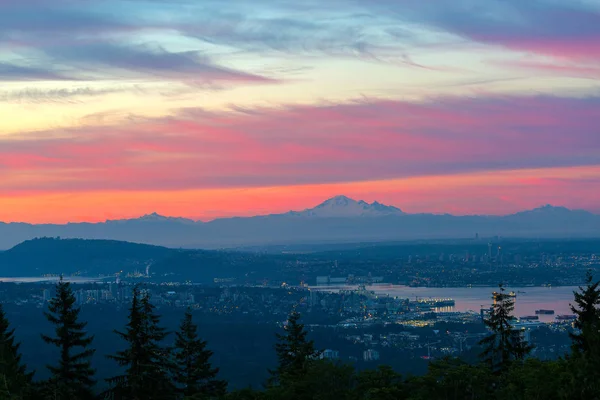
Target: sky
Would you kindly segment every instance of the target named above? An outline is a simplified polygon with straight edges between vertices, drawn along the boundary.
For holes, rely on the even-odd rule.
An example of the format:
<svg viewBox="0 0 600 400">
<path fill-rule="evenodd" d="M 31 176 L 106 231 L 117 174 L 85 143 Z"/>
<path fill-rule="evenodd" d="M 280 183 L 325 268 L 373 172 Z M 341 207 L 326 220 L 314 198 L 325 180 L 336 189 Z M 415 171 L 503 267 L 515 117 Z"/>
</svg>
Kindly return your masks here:
<svg viewBox="0 0 600 400">
<path fill-rule="evenodd" d="M 395 205 L 404 211 L 463 214 L 506 214 L 547 204 L 600 212 L 600 0 L 203 0 L 0 0 L 0 222 L 60 223 L 136 217 L 153 212 L 202 220 L 302 210 L 337 195 Z"/>
</svg>

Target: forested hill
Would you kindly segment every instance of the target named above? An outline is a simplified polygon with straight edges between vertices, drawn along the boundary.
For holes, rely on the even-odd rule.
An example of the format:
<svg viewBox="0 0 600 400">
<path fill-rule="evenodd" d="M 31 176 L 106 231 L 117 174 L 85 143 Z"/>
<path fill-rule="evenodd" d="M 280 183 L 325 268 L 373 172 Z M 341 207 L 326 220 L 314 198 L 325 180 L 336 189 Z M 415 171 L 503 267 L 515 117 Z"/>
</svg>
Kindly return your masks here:
<svg viewBox="0 0 600 400">
<path fill-rule="evenodd" d="M 167 276 L 180 279 L 189 279 L 198 282 L 208 282 L 218 278 L 244 275 L 261 270 L 276 270 L 278 257 L 231 251 L 184 250 L 118 241 L 47 238 L 40 238 L 24 242 L 5 252 L 0 252 L 0 276 L 11 277 L 37 277 L 50 274 L 78 275 L 92 277 L 103 275 L 113 275 L 121 270 L 125 274 L 137 271 L 144 273 L 149 266 L 150 276 L 159 277 Z"/>
<path fill-rule="evenodd" d="M 63 274 L 68 275 L 77 274 L 86 275 L 113 274 L 122 269 L 127 271 L 137 269 L 145 270 L 146 265 L 165 259 L 177 251 L 168 248 L 125 242 L 101 240 L 64 239 L 52 238 L 41 238 L 26 241 L 5 252 L 0 253 L 0 273 L 4 276 L 38 276 L 46 274 Z"/>
</svg>

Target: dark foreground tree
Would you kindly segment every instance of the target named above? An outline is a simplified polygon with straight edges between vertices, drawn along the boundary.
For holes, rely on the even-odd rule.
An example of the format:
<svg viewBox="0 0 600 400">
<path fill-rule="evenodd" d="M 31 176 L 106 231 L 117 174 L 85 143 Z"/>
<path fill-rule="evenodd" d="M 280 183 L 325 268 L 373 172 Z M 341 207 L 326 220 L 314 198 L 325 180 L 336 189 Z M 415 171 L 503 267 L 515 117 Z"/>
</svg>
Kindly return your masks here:
<svg viewBox="0 0 600 400">
<path fill-rule="evenodd" d="M 475 399 L 490 399 L 494 398 L 493 393 L 494 381 L 495 377 L 489 368 L 484 365 L 471 365 L 465 362 L 455 358 L 446 358 L 432 362 L 429 366 L 428 371 L 424 376 L 414 377 L 410 378 L 406 384 L 406 392 L 410 394 L 410 400 L 417 400 L 442 399 L 452 400 Z"/>
<path fill-rule="evenodd" d="M 594 282 L 592 273 L 588 271 L 586 277 L 586 287 L 579 287 L 579 291 L 574 292 L 575 305 L 570 306 L 572 311 L 577 317 L 574 325 L 578 332 L 570 333 L 573 344 L 572 349 L 574 353 L 588 353 L 591 349 L 591 342 L 598 336 L 600 328 L 600 311 L 597 309 L 600 304 L 600 281 Z"/>
<path fill-rule="evenodd" d="M 311 363 L 317 359 L 320 353 L 316 351 L 312 340 L 307 340 L 307 332 L 304 328 L 304 325 L 299 322 L 300 318 L 300 314 L 294 310 L 288 317 L 287 324 L 284 326 L 285 334 L 276 334 L 278 341 L 275 346 L 278 362 L 277 369 L 269 371 L 271 374 L 270 385 L 284 385 L 287 380 L 294 380 L 306 373 Z"/>
<path fill-rule="evenodd" d="M 169 374 L 171 367 L 167 350 L 161 346 L 161 342 L 166 338 L 167 334 L 163 328 L 159 326 L 160 320 L 149 300 L 149 294 L 141 292 L 136 286 L 133 290 L 133 297 L 130 309 L 129 320 L 125 332 L 115 331 L 115 333 L 127 342 L 127 348 L 108 357 L 117 362 L 120 366 L 125 368 L 124 374 L 109 378 L 108 382 L 112 385 L 111 394 L 116 399 L 146 400 L 171 399 L 175 398 L 176 392 L 174 385 L 170 381 Z"/>
<path fill-rule="evenodd" d="M 55 326 L 55 332 L 54 336 L 41 335 L 44 341 L 57 347 L 60 352 L 59 364 L 46 366 L 52 375 L 44 387 L 45 396 L 57 400 L 86 399 L 93 398 L 94 372 L 90 360 L 96 350 L 89 348 L 94 338 L 85 331 L 87 323 L 79 321 L 80 308 L 75 307 L 75 298 L 69 282 L 66 282 L 61 278 L 56 287 L 56 296 L 50 300 L 49 311 L 44 313 L 49 322 Z"/>
<path fill-rule="evenodd" d="M 357 374 L 357 386 L 355 392 L 361 399 L 378 400 L 398 400 L 407 399 L 409 395 L 401 375 L 396 372 L 389 366 L 382 365 L 374 370 L 364 370 Z"/>
<path fill-rule="evenodd" d="M 304 366 L 301 374 L 293 375 L 285 375 L 281 384 L 267 388 L 265 398 L 271 400 L 357 400 L 356 385 L 356 376 L 354 366 L 340 363 L 334 363 L 328 360 L 317 360 L 312 360 L 312 361 Z M 393 400 L 402 400 L 400 398 Z"/>
<path fill-rule="evenodd" d="M 489 317 L 484 322 L 491 333 L 479 342 L 484 347 L 481 356 L 484 362 L 490 366 L 495 373 L 500 373 L 506 371 L 513 360 L 522 360 L 531 352 L 532 348 L 523 339 L 520 331 L 515 329 L 512 325 L 514 302 L 513 298 L 505 292 L 505 289 L 501 283 L 499 286 L 499 292 L 493 292 L 493 298 L 494 302 Z"/>
<path fill-rule="evenodd" d="M 26 366 L 21 361 L 21 355 L 19 351 L 20 343 L 15 343 L 14 333 L 14 329 L 11 329 L 2 306 L 0 304 L 0 399 L 21 399 L 29 396 L 31 381 L 33 374 L 26 372 Z"/>
<path fill-rule="evenodd" d="M 181 393 L 185 396 L 192 396 L 199 398 L 209 399 L 221 397 L 226 393 L 227 386 L 227 382 L 222 380 L 217 379 L 218 368 L 213 368 L 210 362 L 213 352 L 206 348 L 207 342 L 200 339 L 197 332 L 197 325 L 193 323 L 191 310 L 187 310 L 181 323 L 179 332 L 176 332 L 176 337 L 174 353 L 175 364 L 174 369 L 174 377 Z"/>
<path fill-rule="evenodd" d="M 497 399 L 526 400 L 546 400 L 591 399 L 594 397 L 586 397 L 572 396 L 569 392 L 569 385 L 568 378 L 566 374 L 566 364 L 564 360 L 552 361 L 544 361 L 531 357 L 526 360 L 522 363 L 516 363 L 512 365 L 503 378 L 495 393 Z"/>
<path fill-rule="evenodd" d="M 600 282 L 594 282 L 592 274 L 588 271 L 586 278 L 586 287 L 580 287 L 578 292 L 574 292 L 575 304 L 570 307 L 577 318 L 573 324 L 577 331 L 570 333 L 572 341 L 572 353 L 567 359 L 569 375 L 569 384 L 564 386 L 569 388 L 569 398 L 600 399 L 600 312 L 598 308 L 600 301 Z"/>
</svg>

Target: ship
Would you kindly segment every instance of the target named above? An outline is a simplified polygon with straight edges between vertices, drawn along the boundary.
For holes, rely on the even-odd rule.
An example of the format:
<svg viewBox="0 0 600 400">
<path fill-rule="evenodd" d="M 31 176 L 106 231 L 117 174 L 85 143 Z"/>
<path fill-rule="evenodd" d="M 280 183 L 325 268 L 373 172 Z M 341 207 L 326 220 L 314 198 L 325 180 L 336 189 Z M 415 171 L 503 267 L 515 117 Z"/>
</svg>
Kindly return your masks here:
<svg viewBox="0 0 600 400">
<path fill-rule="evenodd" d="M 554 310 L 540 309 L 538 310 L 536 310 L 535 313 L 537 315 L 554 315 L 555 311 Z"/>
<path fill-rule="evenodd" d="M 577 317 L 574 315 L 558 315 L 554 318 L 556 318 L 556 320 L 564 321 L 567 320 L 575 320 Z"/>
<path fill-rule="evenodd" d="M 429 307 L 433 308 L 444 307 L 455 307 L 455 300 L 450 298 L 418 298 L 418 296 L 413 304 L 422 307 Z"/>
<path fill-rule="evenodd" d="M 524 316 L 520 317 L 520 320 L 527 321 L 539 320 L 539 316 L 535 315 L 533 316 Z"/>
</svg>

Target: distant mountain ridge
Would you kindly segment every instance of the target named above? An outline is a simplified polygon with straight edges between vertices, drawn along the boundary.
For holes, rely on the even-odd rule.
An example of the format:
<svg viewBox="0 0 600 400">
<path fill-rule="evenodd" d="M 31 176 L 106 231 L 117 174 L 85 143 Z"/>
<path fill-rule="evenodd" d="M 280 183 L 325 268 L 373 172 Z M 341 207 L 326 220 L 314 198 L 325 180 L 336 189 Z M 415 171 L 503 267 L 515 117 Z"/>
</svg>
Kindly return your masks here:
<svg viewBox="0 0 600 400">
<path fill-rule="evenodd" d="M 381 241 L 458 238 L 479 236 L 532 237 L 548 238 L 559 237 L 600 237 L 600 216 L 584 210 L 574 210 L 548 205 L 504 216 L 477 215 L 457 216 L 446 214 L 409 214 L 396 207 L 375 202 L 370 203 L 340 195 L 327 200 L 313 208 L 285 213 L 250 217 L 222 218 L 207 222 L 195 221 L 190 219 L 164 216 L 154 213 L 133 219 L 111 220 L 100 223 L 71 223 L 63 225 L 49 224 L 36 225 L 24 223 L 0 223 L 0 249 L 8 249 L 26 240 L 41 237 L 52 237 L 117 240 L 171 247 L 200 248 L 221 248 L 253 245 L 364 241 Z"/>
</svg>

